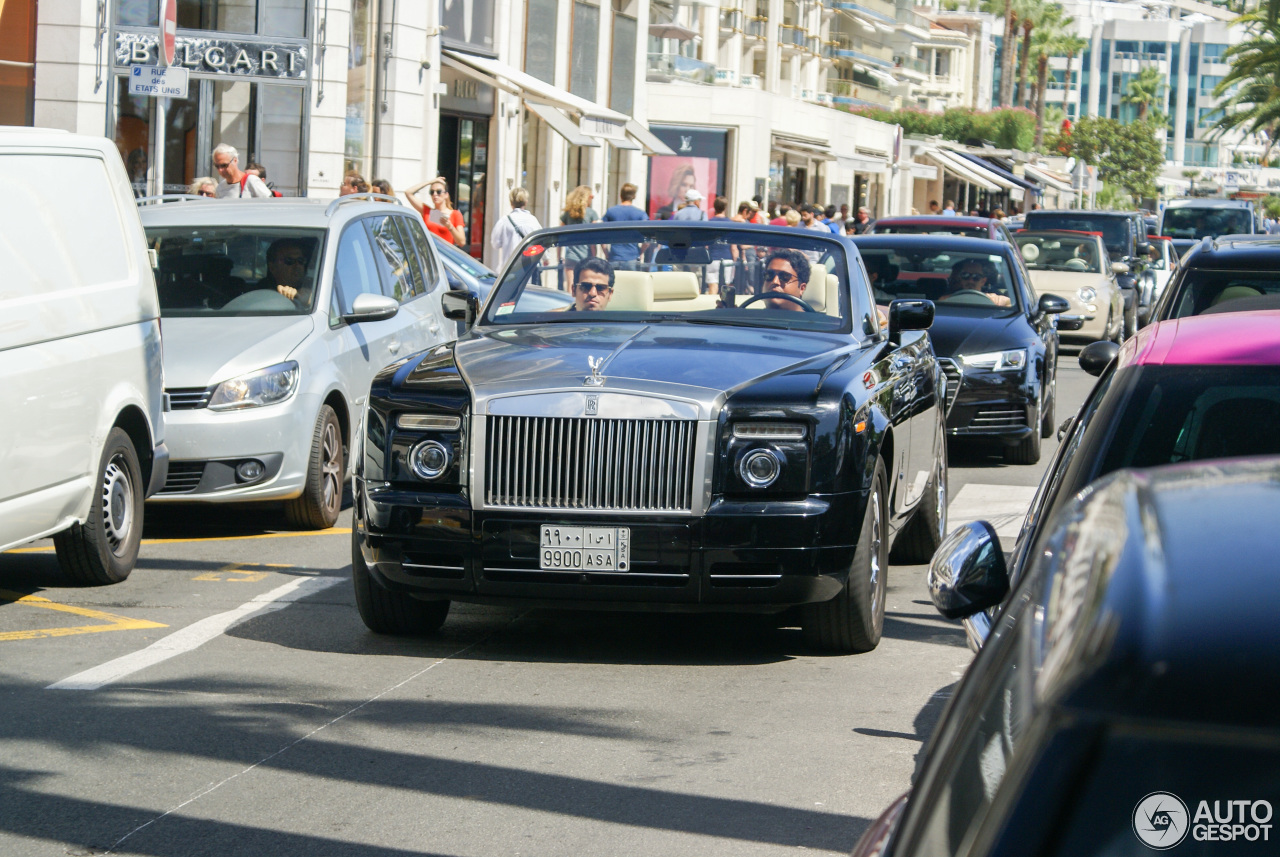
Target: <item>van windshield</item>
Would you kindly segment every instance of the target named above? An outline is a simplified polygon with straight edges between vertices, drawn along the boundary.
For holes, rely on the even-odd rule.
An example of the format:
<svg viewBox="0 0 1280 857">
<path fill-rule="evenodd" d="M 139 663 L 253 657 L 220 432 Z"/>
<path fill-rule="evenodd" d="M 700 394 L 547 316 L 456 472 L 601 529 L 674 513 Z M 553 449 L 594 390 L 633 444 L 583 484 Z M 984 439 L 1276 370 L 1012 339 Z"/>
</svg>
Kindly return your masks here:
<svg viewBox="0 0 1280 857">
<path fill-rule="evenodd" d="M 308 315 L 315 305 L 317 274 L 323 237 L 321 230 L 217 226 L 147 228 L 148 245 L 158 252 L 159 265 L 155 275 L 162 317 Z"/>
<path fill-rule="evenodd" d="M 1252 212 L 1242 208 L 1217 208 L 1194 206 L 1166 208 L 1161 225 L 1161 235 L 1173 238 L 1198 240 L 1205 237 L 1218 237 L 1222 235 L 1252 233 Z"/>
</svg>

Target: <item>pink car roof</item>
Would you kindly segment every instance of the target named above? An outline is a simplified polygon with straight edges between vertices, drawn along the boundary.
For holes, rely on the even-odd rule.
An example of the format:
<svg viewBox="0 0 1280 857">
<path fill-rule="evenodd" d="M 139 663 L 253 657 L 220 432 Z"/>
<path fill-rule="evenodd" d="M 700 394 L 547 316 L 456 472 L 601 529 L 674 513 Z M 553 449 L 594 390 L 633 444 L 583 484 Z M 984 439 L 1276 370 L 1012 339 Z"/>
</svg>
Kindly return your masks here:
<svg viewBox="0 0 1280 857">
<path fill-rule="evenodd" d="M 1128 365 L 1280 365 L 1280 311 L 1256 311 L 1252 312 L 1218 313 L 1163 321 L 1142 329 L 1137 336 L 1124 344 L 1120 355 L 1121 367 Z"/>
</svg>

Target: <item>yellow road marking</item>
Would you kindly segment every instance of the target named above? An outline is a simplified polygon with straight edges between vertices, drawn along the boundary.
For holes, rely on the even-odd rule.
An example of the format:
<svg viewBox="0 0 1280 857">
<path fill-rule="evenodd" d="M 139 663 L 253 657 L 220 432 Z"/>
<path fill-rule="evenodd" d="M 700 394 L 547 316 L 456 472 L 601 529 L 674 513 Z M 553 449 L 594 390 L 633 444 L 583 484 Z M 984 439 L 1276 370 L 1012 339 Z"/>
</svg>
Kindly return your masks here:
<svg viewBox="0 0 1280 857">
<path fill-rule="evenodd" d="M 191 579 L 198 581 L 256 582 L 265 579 L 270 572 L 266 571 L 249 571 L 247 567 L 276 569 L 291 568 L 295 567 L 287 564 L 232 563 L 212 572 L 208 572 L 197 576 Z M 224 577 L 225 574 L 238 575 L 234 577 Z"/>
<path fill-rule="evenodd" d="M 144 539 L 140 544 L 149 545 L 181 544 L 203 542 L 251 540 L 277 538 L 350 534 L 351 528 L 340 528 L 336 527 L 318 531 L 270 533 L 245 536 L 208 537 L 161 539 Z M 49 552 L 55 549 L 51 546 L 19 548 L 4 552 L 13 554 L 43 552 Z"/>
<path fill-rule="evenodd" d="M 162 628 L 168 625 L 147 620 L 133 619 L 97 610 L 58 603 L 42 597 L 0 589 L 0 602 L 10 602 L 104 621 L 108 624 L 23 630 L 19 631 L 0 632 L 0 641 L 25 640 L 114 631 Z"/>
</svg>

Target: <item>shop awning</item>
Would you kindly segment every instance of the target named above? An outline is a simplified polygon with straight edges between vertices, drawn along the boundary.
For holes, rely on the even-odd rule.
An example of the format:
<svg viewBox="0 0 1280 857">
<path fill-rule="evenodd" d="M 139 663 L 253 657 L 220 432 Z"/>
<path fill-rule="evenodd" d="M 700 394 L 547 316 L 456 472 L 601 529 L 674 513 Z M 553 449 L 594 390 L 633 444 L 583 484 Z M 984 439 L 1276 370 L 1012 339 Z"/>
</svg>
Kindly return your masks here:
<svg viewBox="0 0 1280 857">
<path fill-rule="evenodd" d="M 997 173 L 993 167 L 977 158 L 970 157 L 963 153 L 952 150 L 945 150 L 945 153 L 965 167 L 987 181 L 1006 191 L 1015 189 L 1022 190 L 1021 185 L 1009 180 Z"/>
<path fill-rule="evenodd" d="M 626 123 L 630 117 L 597 104 L 532 76 L 511 66 L 493 59 L 447 50 L 441 52 L 445 64 L 475 79 L 520 96 L 528 102 L 541 102 L 588 116 L 604 119 L 618 123 Z"/>
<path fill-rule="evenodd" d="M 827 142 L 818 139 L 775 133 L 772 136 L 772 148 L 779 151 L 803 157 L 829 161 L 837 159 Z"/>
<path fill-rule="evenodd" d="M 1044 185 L 1055 189 L 1061 192 L 1070 192 L 1074 190 L 1070 183 L 1063 180 L 1051 174 L 1045 170 L 1026 164 L 1025 169 L 1027 175 L 1034 180 L 1039 182 Z"/>
<path fill-rule="evenodd" d="M 641 123 L 633 118 L 626 122 L 625 127 L 627 134 L 642 146 L 646 155 L 673 155 L 677 153 L 673 150 Z"/>
<path fill-rule="evenodd" d="M 1040 187 L 989 161 L 973 154 L 962 152 L 955 152 L 976 165 L 992 172 L 998 176 L 1019 186 L 1030 192 L 1038 195 L 1042 192 Z"/>
<path fill-rule="evenodd" d="M 617 138 L 604 138 L 608 144 L 617 149 L 633 151 L 642 151 L 642 145 L 627 135 L 626 137 Z"/>
<path fill-rule="evenodd" d="M 599 147 L 599 141 L 582 133 L 578 125 L 571 120 L 567 116 L 554 106 L 532 102 L 526 102 L 525 107 L 547 123 L 571 145 L 578 146 Z"/>
<path fill-rule="evenodd" d="M 836 159 L 838 167 L 859 173 L 874 173 L 878 174 L 886 172 L 889 166 L 887 161 L 861 156 L 837 156 Z"/>
<path fill-rule="evenodd" d="M 930 149 L 925 154 L 933 159 L 945 170 L 960 180 L 991 192 L 997 192 L 1002 188 L 976 173 L 976 167 L 972 170 L 968 168 L 967 163 L 943 150 L 937 149 Z"/>
</svg>

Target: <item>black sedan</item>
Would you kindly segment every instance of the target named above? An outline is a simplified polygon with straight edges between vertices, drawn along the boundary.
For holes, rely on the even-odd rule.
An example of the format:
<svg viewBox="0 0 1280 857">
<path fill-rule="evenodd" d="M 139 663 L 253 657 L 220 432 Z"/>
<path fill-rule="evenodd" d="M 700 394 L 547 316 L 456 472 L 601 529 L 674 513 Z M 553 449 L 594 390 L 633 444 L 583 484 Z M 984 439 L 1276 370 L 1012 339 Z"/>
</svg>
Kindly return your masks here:
<svg viewBox="0 0 1280 857">
<path fill-rule="evenodd" d="M 1228 236 L 1220 239 L 1204 238 L 1184 256 L 1176 273 L 1164 289 L 1152 311 L 1151 318 L 1155 321 L 1212 313 L 1280 309 L 1280 236 Z"/>
<path fill-rule="evenodd" d="M 911 790 L 875 822 L 852 853 L 857 857 L 1146 855 L 1158 851 L 1199 855 L 1269 854 L 1276 838 L 1273 810 L 1280 768 L 1278 699 L 1264 678 L 1280 672 L 1280 582 L 1275 573 L 1274 522 L 1280 518 L 1280 463 L 1275 458 L 1116 472 L 1065 505 L 1046 527 L 1042 544 L 983 648 L 959 684 L 918 765 Z M 948 579 L 943 605 L 960 613 L 1008 585 L 1002 554 L 988 528 L 971 523 L 950 535 L 931 574 Z"/>
<path fill-rule="evenodd" d="M 1008 242 L 932 235 L 872 235 L 854 237 L 873 284 L 877 300 L 883 303 L 899 299 L 927 299 L 935 302 L 936 316 L 929 333 L 947 376 L 947 434 L 953 438 L 995 440 L 1004 443 L 1006 459 L 1015 463 L 1033 464 L 1040 459 L 1041 440 L 1053 431 L 1056 400 L 1056 370 L 1059 342 L 1055 315 L 1069 309 L 1069 303 L 1057 295 L 1036 296 L 1016 246 Z"/>
<path fill-rule="evenodd" d="M 444 622 L 451 600 L 614 609 L 776 612 L 799 605 L 805 637 L 822 649 L 849 652 L 875 648 L 883 626 L 890 547 L 909 562 L 928 559 L 946 529 L 946 465 L 939 368 L 926 332 L 934 313 L 928 300 L 895 302 L 884 330 L 853 246 L 843 236 L 795 230 L 669 222 L 546 230 L 529 236 L 484 306 L 454 291 L 443 296 L 449 315 L 469 323 L 466 337 L 389 366 L 373 383 L 355 467 L 353 574 L 357 604 L 367 627 L 383 633 L 430 633 Z M 525 305 L 529 287 L 563 276 L 573 284 L 574 304 L 563 312 Z M 647 261 L 615 269 L 597 254 L 601 245 L 643 244 Z"/>
<path fill-rule="evenodd" d="M 474 292 L 482 301 L 487 298 L 496 281 L 497 273 L 458 247 L 447 243 L 433 234 L 432 239 L 444 265 L 449 286 L 452 290 Z M 567 293 L 558 289 L 532 287 L 526 292 L 525 299 L 532 305 L 537 304 L 549 311 L 559 309 L 573 303 L 572 297 Z"/>
</svg>

